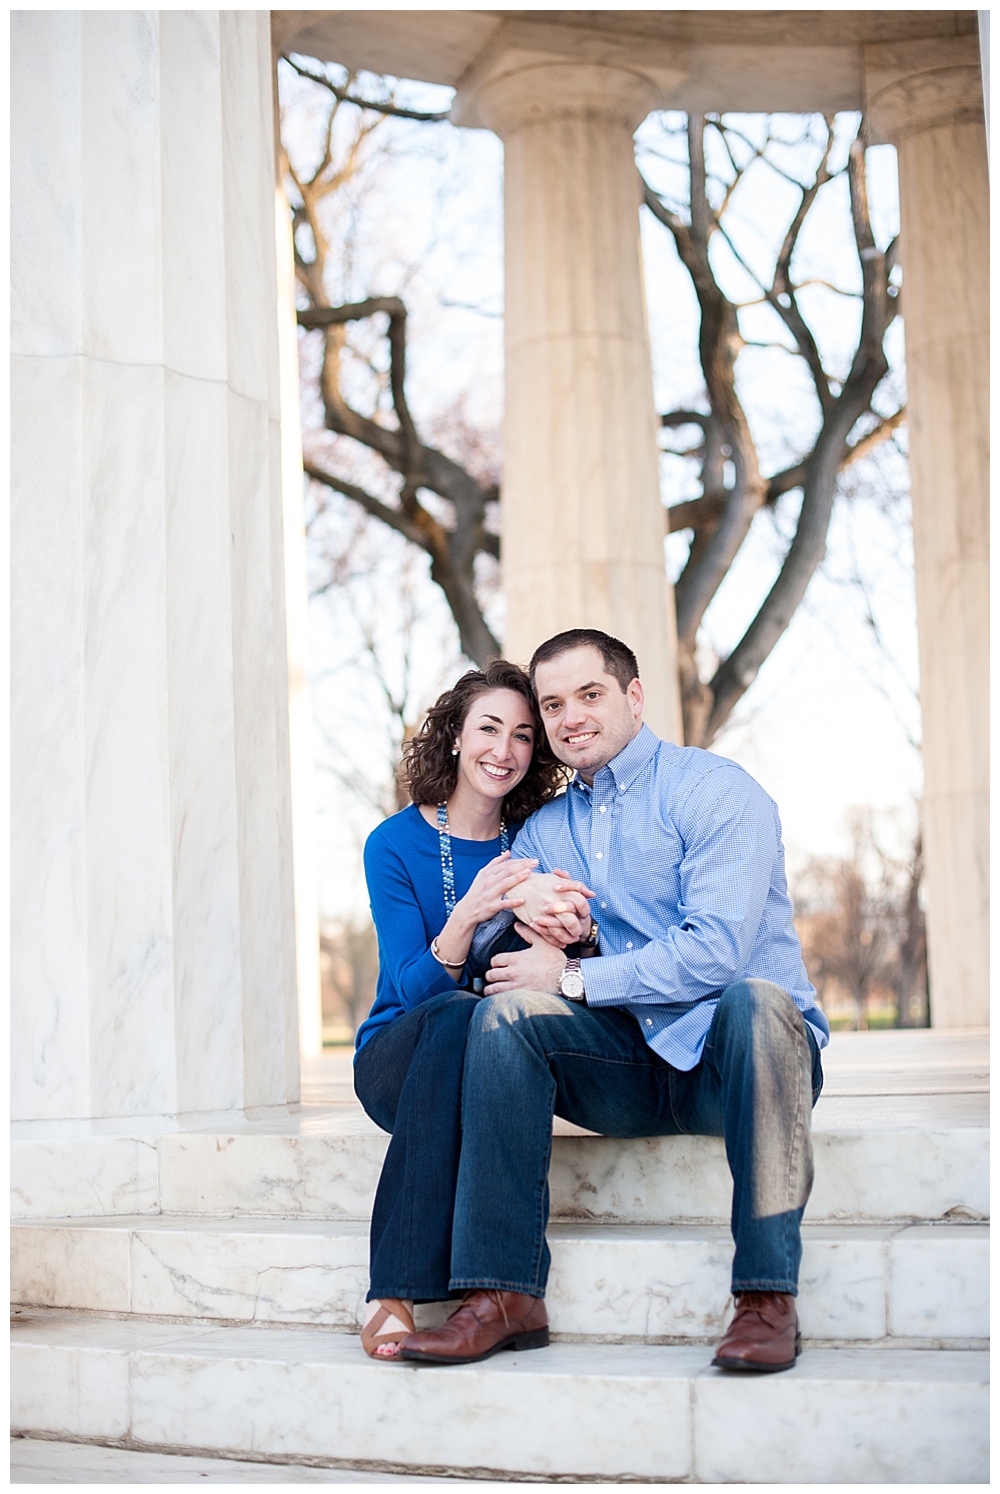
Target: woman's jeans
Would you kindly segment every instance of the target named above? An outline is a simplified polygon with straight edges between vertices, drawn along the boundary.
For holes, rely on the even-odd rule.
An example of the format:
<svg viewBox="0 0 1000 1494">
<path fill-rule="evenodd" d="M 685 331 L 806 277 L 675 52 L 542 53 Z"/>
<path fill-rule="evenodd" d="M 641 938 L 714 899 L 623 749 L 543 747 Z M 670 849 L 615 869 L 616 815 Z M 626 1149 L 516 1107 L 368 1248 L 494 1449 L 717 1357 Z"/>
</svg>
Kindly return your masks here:
<svg viewBox="0 0 1000 1494">
<path fill-rule="evenodd" d="M 543 1297 L 551 1258 L 545 1241 L 552 1113 L 590 1130 L 614 1137 L 702 1134 L 723 1136 L 734 1182 L 732 1228 L 736 1246 L 731 1289 L 796 1293 L 801 1250 L 800 1221 L 813 1181 L 810 1111 L 823 1084 L 818 1045 L 788 993 L 765 981 L 747 980 L 728 987 L 719 1001 L 700 1062 L 692 1071 L 677 1070 L 647 1047 L 635 1017 L 617 1008 L 591 1009 L 556 996 L 527 992 L 480 999 L 460 992 L 435 997 L 370 1038 L 355 1061 L 356 1091 L 370 1117 L 393 1133 L 372 1213 L 370 1296 L 439 1300 L 475 1288 L 497 1288 Z"/>
<path fill-rule="evenodd" d="M 444 1300 L 455 1294 L 450 1287 L 453 1219 L 462 1136 L 461 1111 L 462 1077 L 468 1026 L 482 998 L 456 990 L 436 995 L 373 1034 L 357 1054 L 354 1067 L 355 1090 L 369 1117 L 391 1136 L 375 1198 L 370 1235 L 370 1299 L 392 1297 L 425 1301 Z"/>
</svg>

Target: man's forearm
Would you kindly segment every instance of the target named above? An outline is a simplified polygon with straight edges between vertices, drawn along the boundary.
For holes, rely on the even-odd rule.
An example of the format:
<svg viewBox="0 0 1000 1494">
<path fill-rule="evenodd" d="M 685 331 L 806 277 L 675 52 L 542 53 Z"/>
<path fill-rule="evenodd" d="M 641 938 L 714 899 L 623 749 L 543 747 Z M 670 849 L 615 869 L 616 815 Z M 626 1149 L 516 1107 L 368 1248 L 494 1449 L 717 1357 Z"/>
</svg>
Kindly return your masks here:
<svg viewBox="0 0 1000 1494">
<path fill-rule="evenodd" d="M 747 950 L 728 950 L 729 958 L 708 943 L 682 936 L 675 939 L 654 941 L 630 954 L 605 955 L 595 969 L 592 983 L 588 983 L 588 1001 L 592 992 L 594 1005 L 656 1005 L 687 1004 L 712 997 L 736 978 L 744 967 Z"/>
</svg>

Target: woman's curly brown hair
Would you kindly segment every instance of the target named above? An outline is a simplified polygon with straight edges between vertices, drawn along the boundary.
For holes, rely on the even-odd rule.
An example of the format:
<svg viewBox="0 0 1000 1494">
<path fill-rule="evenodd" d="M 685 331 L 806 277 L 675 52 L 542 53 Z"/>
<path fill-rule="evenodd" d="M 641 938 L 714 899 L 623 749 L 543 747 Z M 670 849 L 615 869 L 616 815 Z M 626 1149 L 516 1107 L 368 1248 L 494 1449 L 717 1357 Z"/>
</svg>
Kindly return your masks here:
<svg viewBox="0 0 1000 1494">
<path fill-rule="evenodd" d="M 521 695 L 529 707 L 535 734 L 533 756 L 526 776 L 504 797 L 504 814 L 509 822 L 521 822 L 556 795 L 567 779 L 568 773 L 551 751 L 528 676 L 520 667 L 506 660 L 492 660 L 484 670 L 469 670 L 430 707 L 420 729 L 404 746 L 400 777 L 415 804 L 436 804 L 445 802 L 456 786 L 459 759 L 451 753 L 475 700 L 484 693 L 505 689 Z"/>
</svg>

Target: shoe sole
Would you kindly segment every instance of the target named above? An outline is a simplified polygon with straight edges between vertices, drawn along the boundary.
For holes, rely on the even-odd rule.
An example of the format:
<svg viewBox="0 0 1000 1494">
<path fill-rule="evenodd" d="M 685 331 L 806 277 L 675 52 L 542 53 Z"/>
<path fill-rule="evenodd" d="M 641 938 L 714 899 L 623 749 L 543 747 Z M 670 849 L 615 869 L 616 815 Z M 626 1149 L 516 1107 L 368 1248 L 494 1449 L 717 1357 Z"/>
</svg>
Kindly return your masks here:
<svg viewBox="0 0 1000 1494">
<path fill-rule="evenodd" d="M 794 1367 L 798 1358 L 801 1354 L 801 1337 L 797 1336 L 795 1348 L 795 1354 L 792 1360 L 776 1364 L 761 1363 L 739 1359 L 732 1359 L 717 1357 L 713 1359 L 711 1366 L 733 1371 L 749 1373 L 773 1373 L 785 1371 Z"/>
<path fill-rule="evenodd" d="M 549 1346 L 550 1340 L 548 1327 L 542 1329 L 511 1336 L 482 1353 L 468 1356 L 437 1355 L 425 1352 L 408 1350 L 404 1347 L 397 1357 L 413 1362 L 422 1362 L 446 1365 L 451 1364 L 467 1364 L 480 1362 L 503 1350 L 524 1350 L 537 1349 Z"/>
</svg>

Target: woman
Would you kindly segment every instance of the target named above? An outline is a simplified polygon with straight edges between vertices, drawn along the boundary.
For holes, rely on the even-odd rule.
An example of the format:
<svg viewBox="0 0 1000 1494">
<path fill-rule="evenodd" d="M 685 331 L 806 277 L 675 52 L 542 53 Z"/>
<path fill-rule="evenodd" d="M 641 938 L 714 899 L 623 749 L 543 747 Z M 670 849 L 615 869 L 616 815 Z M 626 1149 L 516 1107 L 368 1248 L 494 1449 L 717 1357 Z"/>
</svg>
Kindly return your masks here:
<svg viewBox="0 0 1000 1494">
<path fill-rule="evenodd" d="M 413 1330 L 412 1303 L 450 1299 L 451 1222 L 460 1147 L 461 1078 L 466 1029 L 476 1002 L 466 964 L 475 928 L 503 908 L 523 907 L 525 899 L 514 891 L 538 863 L 510 859 L 508 847 L 525 817 L 557 794 L 565 775 L 547 744 L 527 675 L 508 661 L 493 661 L 483 671 L 471 670 L 437 701 L 405 752 L 404 771 L 413 804 L 380 825 L 369 837 L 364 850 L 365 875 L 380 949 L 376 1002 L 357 1036 L 354 1089 L 371 1119 L 392 1134 L 374 1203 L 370 1247 L 370 1288 L 361 1344 L 372 1357 L 396 1358 L 400 1341 Z M 531 891 L 536 906 L 541 878 Z"/>
</svg>

